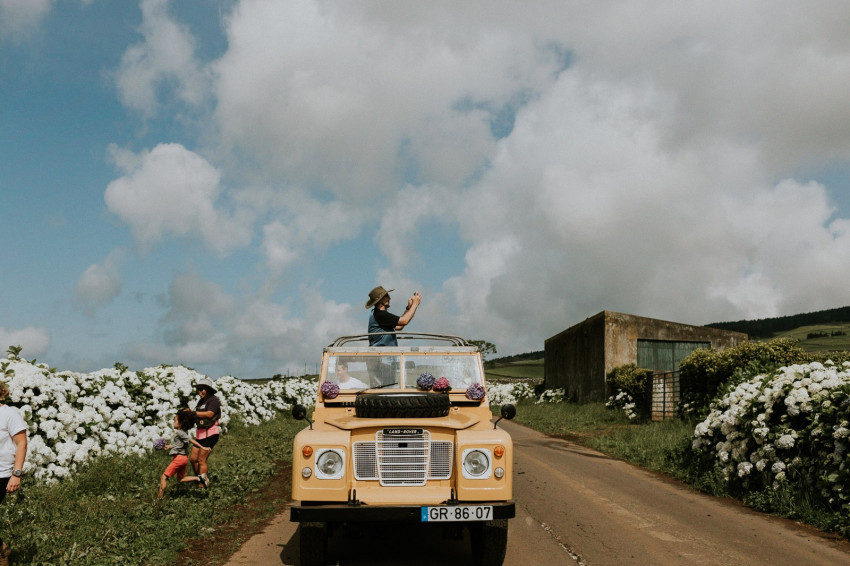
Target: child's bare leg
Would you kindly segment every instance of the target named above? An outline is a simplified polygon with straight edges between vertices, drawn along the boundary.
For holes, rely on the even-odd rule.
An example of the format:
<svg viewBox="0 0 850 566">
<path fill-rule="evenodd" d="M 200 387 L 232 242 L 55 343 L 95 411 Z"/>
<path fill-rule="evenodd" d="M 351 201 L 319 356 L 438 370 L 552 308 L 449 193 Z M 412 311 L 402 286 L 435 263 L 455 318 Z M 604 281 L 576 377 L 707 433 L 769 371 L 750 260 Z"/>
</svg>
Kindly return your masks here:
<svg viewBox="0 0 850 566">
<path fill-rule="evenodd" d="M 162 498 L 164 494 L 167 484 L 168 477 L 164 473 L 161 477 L 161 479 L 159 487 L 158 498 Z"/>
</svg>

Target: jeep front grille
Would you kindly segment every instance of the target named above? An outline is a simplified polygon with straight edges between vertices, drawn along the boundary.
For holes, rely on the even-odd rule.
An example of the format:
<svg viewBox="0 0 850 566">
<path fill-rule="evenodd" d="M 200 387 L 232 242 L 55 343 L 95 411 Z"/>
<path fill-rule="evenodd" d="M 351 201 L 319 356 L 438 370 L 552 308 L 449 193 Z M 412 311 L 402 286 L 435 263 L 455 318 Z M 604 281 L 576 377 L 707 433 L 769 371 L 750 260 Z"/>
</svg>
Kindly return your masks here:
<svg viewBox="0 0 850 566">
<path fill-rule="evenodd" d="M 382 486 L 423 486 L 427 480 L 450 479 L 452 471 L 453 441 L 430 441 L 430 434 L 428 430 L 417 431 L 413 434 L 395 434 L 377 430 L 375 441 L 361 441 L 353 443 L 354 471 L 356 480 L 379 480 Z"/>
</svg>

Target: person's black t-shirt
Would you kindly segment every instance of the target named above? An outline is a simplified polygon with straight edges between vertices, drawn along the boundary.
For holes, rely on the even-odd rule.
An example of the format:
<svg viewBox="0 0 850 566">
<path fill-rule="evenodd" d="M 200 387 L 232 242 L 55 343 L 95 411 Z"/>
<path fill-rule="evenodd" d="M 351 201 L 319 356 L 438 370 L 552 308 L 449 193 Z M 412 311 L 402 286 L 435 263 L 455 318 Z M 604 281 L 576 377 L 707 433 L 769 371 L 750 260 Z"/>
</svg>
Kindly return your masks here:
<svg viewBox="0 0 850 566">
<path fill-rule="evenodd" d="M 384 331 L 391 332 L 395 330 L 395 328 L 398 324 L 400 317 L 393 314 L 386 310 L 374 309 L 374 315 L 375 319 L 378 324 Z"/>
</svg>

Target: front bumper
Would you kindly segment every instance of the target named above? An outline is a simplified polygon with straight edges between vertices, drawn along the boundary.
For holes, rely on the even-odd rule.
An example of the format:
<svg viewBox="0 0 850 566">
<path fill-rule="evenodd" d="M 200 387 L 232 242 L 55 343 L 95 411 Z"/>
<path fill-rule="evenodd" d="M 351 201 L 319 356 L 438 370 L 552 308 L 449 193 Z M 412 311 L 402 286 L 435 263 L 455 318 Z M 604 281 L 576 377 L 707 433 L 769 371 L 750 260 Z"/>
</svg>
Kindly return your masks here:
<svg viewBox="0 0 850 566">
<path fill-rule="evenodd" d="M 290 522 L 374 522 L 387 521 L 413 523 L 421 522 L 423 506 L 378 506 L 359 504 L 294 504 L 290 507 Z M 515 502 L 480 502 L 476 501 L 468 504 L 481 505 L 492 505 L 494 519 L 509 519 L 515 517 Z M 447 508 L 455 505 L 442 505 Z"/>
</svg>

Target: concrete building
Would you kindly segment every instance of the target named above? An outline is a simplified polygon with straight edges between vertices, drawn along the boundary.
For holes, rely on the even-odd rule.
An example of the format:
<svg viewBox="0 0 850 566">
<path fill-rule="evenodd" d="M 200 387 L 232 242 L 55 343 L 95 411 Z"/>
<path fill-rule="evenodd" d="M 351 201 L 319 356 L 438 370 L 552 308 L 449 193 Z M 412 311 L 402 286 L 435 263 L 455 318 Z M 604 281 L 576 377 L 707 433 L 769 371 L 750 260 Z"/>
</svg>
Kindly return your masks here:
<svg viewBox="0 0 850 566">
<path fill-rule="evenodd" d="M 616 367 L 634 363 L 643 368 L 666 372 L 677 371 L 680 361 L 697 348 L 725 349 L 747 340 L 748 336 L 742 333 L 677 323 L 608 311 L 604 311 L 545 340 L 544 379 L 546 388 L 564 388 L 569 399 L 581 402 L 590 401 L 604 401 L 606 397 L 606 375 Z"/>
</svg>

